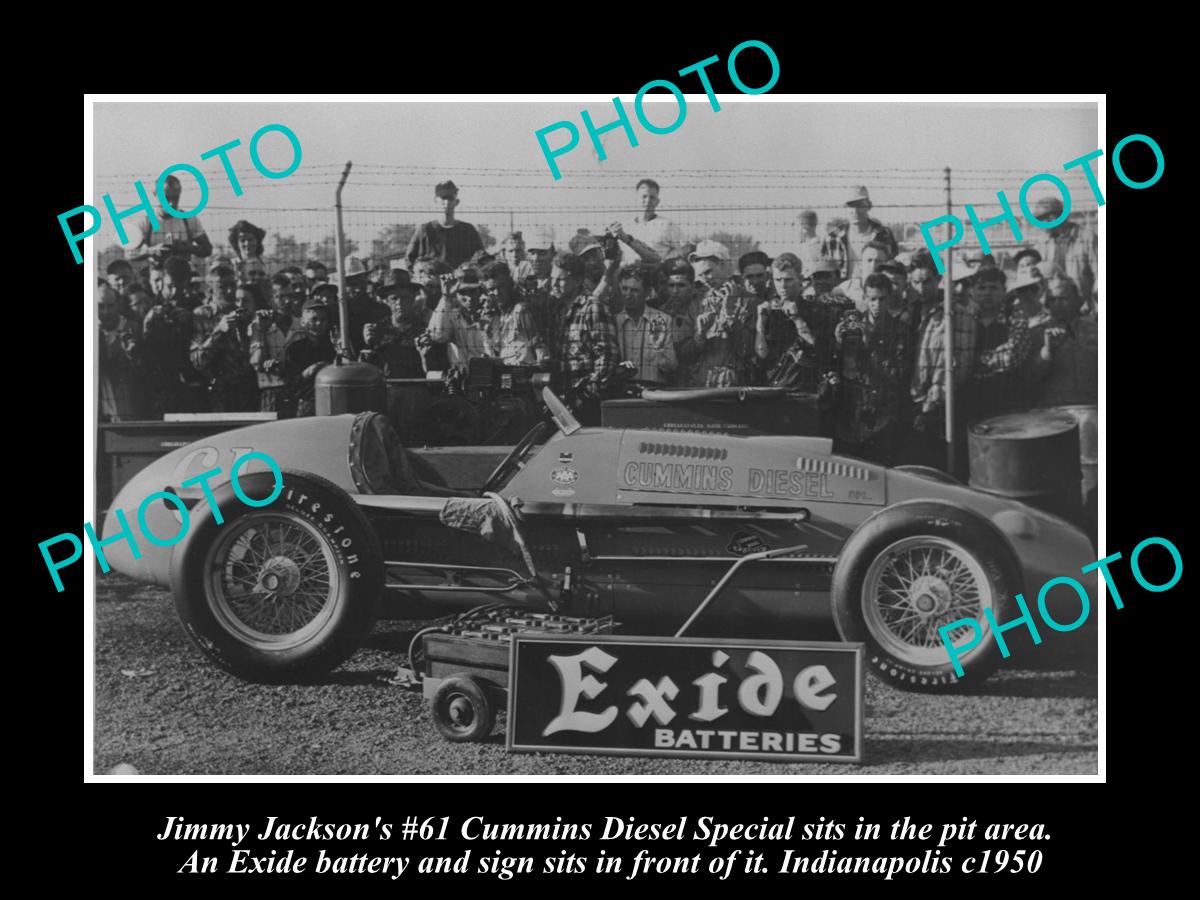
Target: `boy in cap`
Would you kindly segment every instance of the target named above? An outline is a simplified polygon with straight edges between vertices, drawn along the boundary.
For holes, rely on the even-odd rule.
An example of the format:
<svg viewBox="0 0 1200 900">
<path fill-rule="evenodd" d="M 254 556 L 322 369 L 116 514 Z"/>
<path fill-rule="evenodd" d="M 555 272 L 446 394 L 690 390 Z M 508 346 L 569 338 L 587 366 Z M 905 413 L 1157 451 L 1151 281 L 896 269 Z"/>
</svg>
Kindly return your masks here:
<svg viewBox="0 0 1200 900">
<path fill-rule="evenodd" d="M 457 187 L 452 180 L 437 184 L 435 188 L 435 197 L 442 211 L 442 221 L 432 220 L 421 225 L 414 234 L 407 249 L 406 258 L 411 266 L 420 257 L 432 256 L 442 261 L 452 269 L 467 261 L 478 251 L 484 249 L 477 230 L 469 223 L 455 219 L 455 210 L 459 202 Z"/>
<path fill-rule="evenodd" d="M 722 281 L 728 256 L 727 250 L 719 242 L 707 240 L 699 243 L 689 258 L 695 269 L 697 287 L 704 292 L 694 337 L 699 356 L 693 368 L 692 383 L 705 387 L 723 387 L 747 385 L 751 383 L 755 358 L 756 312 L 759 301 L 735 280 Z"/>
<path fill-rule="evenodd" d="M 852 188 L 845 204 L 850 211 L 851 222 L 832 231 L 825 240 L 822 255 L 834 261 L 843 279 L 863 278 L 872 273 L 860 271 L 859 262 L 866 246 L 873 243 L 882 246 L 889 259 L 897 255 L 898 247 L 892 232 L 880 222 L 870 217 L 869 212 L 872 207 L 867 188 L 861 185 Z"/>
<path fill-rule="evenodd" d="M 315 378 L 320 369 L 335 359 L 335 349 L 330 339 L 331 322 L 327 306 L 320 296 L 314 295 L 305 303 L 299 328 L 293 330 L 284 349 L 279 369 L 287 385 L 285 393 L 288 409 L 280 412 L 293 412 L 298 417 L 315 415 Z"/>
</svg>

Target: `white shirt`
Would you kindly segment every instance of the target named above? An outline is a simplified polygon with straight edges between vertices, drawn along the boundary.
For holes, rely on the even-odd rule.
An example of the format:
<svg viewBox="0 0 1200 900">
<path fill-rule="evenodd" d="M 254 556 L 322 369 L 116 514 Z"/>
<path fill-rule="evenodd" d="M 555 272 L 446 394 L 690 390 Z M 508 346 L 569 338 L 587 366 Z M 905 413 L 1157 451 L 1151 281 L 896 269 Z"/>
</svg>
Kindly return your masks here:
<svg viewBox="0 0 1200 900">
<path fill-rule="evenodd" d="M 192 241 L 206 234 L 200 222 L 200 216 L 183 219 L 171 215 L 160 209 L 155 212 L 160 225 L 159 231 L 154 231 L 148 217 L 143 218 L 138 224 L 136 232 L 130 235 L 136 242 L 131 250 L 157 247 L 169 242 L 183 242 Z M 134 235 L 141 236 L 138 241 Z"/>
<path fill-rule="evenodd" d="M 676 252 L 686 241 L 686 237 L 682 229 L 675 223 L 661 216 L 657 216 L 648 222 L 643 222 L 640 216 L 634 222 L 624 228 L 625 232 L 653 249 L 664 259 Z M 636 263 L 641 258 L 630 246 L 622 244 L 622 264 Z"/>
</svg>

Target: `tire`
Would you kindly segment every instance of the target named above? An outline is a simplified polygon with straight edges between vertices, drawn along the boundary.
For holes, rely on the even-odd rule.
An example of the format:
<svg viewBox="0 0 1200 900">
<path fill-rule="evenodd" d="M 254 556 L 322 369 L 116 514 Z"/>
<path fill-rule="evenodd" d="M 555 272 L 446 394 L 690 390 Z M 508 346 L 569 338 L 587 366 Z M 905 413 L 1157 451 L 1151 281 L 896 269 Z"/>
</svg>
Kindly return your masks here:
<svg viewBox="0 0 1200 900">
<path fill-rule="evenodd" d="M 934 501 L 912 501 L 884 509 L 863 523 L 846 542 L 833 572 L 831 599 L 835 623 L 843 640 L 865 643 L 867 667 L 882 679 L 910 691 L 947 691 L 985 679 L 1000 664 L 1001 654 L 982 610 L 989 607 L 1001 625 L 1020 613 L 1013 596 L 1020 591 L 1021 568 L 1002 533 L 986 520 L 970 511 Z M 979 644 L 958 659 L 964 674 L 958 677 L 937 628 L 961 618 L 975 618 L 982 635 Z M 964 641 L 975 633 L 964 627 L 960 637 Z M 894 601 L 880 603 L 880 596 Z"/>
<path fill-rule="evenodd" d="M 489 735 L 494 725 L 496 712 L 484 688 L 476 678 L 465 675 L 453 675 L 441 681 L 432 698 L 431 710 L 436 728 L 446 740 L 453 742 L 481 741 Z"/>
<path fill-rule="evenodd" d="M 172 558 L 171 582 L 179 618 L 192 644 L 219 667 L 245 680 L 270 683 L 310 680 L 338 666 L 359 647 L 374 624 L 384 576 L 379 543 L 366 517 L 343 490 L 317 475 L 284 470 L 282 491 L 274 502 L 260 509 L 247 506 L 236 497 L 229 482 L 212 491 L 225 522 L 217 525 L 205 500 L 191 510 L 191 530 Z M 253 499 L 269 496 L 275 484 L 270 472 L 244 475 L 238 479 L 244 493 Z"/>
</svg>

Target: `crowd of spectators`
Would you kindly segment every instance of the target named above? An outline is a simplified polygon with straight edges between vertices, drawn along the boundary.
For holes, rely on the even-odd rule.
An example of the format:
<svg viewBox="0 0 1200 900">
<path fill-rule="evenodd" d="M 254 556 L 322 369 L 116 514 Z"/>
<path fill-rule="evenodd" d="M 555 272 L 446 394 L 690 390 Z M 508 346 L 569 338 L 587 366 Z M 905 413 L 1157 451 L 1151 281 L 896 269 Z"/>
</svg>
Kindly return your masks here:
<svg viewBox="0 0 1200 900">
<path fill-rule="evenodd" d="M 943 286 L 933 260 L 926 250 L 904 251 L 887 227 L 872 217 L 869 190 L 857 186 L 846 196 L 847 222 L 820 234 L 815 211 L 799 214 L 794 250 L 774 256 L 754 250 L 732 260 L 728 248 L 715 240 L 690 241 L 678 225 L 657 213 L 661 187 L 645 178 L 635 186 L 639 215 L 595 233 L 583 228 L 561 243 L 548 231 L 508 233 L 494 255 L 486 251 L 475 228 L 455 217 L 459 191 L 452 181 L 435 187 L 442 218 L 419 226 L 406 250 L 387 259 L 345 258 L 344 286 L 317 260 L 271 273 L 263 260 L 264 230 L 242 220 L 228 235 L 233 256 L 216 258 L 199 219 L 161 218 L 171 229 L 142 229 L 139 246 L 107 267 L 99 288 L 101 414 L 107 420 L 154 419 L 168 412 L 273 411 L 284 417 L 313 414 L 313 378 L 348 345 L 354 358 L 380 366 L 388 378 L 418 378 L 487 356 L 511 365 L 557 364 L 565 398 L 585 424 L 599 422 L 600 402 L 635 383 L 662 388 L 718 388 L 776 384 L 817 395 L 823 425 L 840 450 L 880 461 L 943 464 L 946 381 Z M 1014 254 L 1012 273 L 981 252 L 956 261 L 953 290 L 953 372 L 958 420 L 964 423 L 1011 410 L 1097 402 L 1096 245 L 1093 232 L 1068 219 Z M 1043 222 L 1060 218 L 1061 202 L 1044 197 L 1034 211 Z M 339 335 L 339 287 L 346 294 L 348 335 Z M 169 179 L 165 194 L 177 206 L 180 188 Z"/>
</svg>

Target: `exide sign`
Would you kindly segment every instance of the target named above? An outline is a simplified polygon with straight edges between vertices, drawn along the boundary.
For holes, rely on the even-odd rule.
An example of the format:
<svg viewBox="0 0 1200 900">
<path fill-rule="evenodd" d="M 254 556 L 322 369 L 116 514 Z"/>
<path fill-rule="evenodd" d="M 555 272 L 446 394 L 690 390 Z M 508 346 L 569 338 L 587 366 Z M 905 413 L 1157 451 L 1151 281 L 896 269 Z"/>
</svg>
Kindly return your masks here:
<svg viewBox="0 0 1200 900">
<path fill-rule="evenodd" d="M 508 746 L 510 750 L 812 761 L 862 761 L 862 645 L 838 643 L 601 636 L 551 637 L 514 635 L 510 673 Z"/>
</svg>

